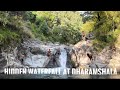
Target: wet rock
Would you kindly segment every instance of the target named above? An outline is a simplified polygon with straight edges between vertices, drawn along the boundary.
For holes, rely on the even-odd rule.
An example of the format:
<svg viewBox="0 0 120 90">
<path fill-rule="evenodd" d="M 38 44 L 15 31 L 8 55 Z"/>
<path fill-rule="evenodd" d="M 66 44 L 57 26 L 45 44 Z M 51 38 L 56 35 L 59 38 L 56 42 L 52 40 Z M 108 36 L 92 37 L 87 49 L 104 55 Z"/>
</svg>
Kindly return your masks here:
<svg viewBox="0 0 120 90">
<path fill-rule="evenodd" d="M 38 47 L 31 47 L 31 48 L 30 52 L 35 55 L 40 54 L 41 54 L 45 55 L 46 53 L 47 52 L 43 51 Z"/>
<path fill-rule="evenodd" d="M 61 67 L 66 67 L 67 55 L 66 49 L 64 47 L 60 47 L 56 50 L 55 54 L 54 52 L 50 58 L 50 61 L 46 67 L 50 68 Z"/>
<path fill-rule="evenodd" d="M 89 66 L 91 68 L 106 68 L 107 66 L 107 64 L 101 63 L 90 63 Z"/>
<path fill-rule="evenodd" d="M 50 58 L 49 62 L 46 66 L 46 68 L 53 68 L 61 66 L 60 65 L 60 61 L 59 63 L 58 57 L 57 59 L 54 55 L 52 58 Z"/>
<path fill-rule="evenodd" d="M 0 60 L 0 68 L 1 68 L 7 65 L 7 61 L 6 60 L 2 60 L 1 62 Z"/>
<path fill-rule="evenodd" d="M 24 42 L 21 46 L 19 50 L 18 54 L 20 58 L 17 58 L 23 60 L 23 65 L 26 65 L 32 67 L 46 67 L 51 66 L 49 67 L 53 66 L 51 67 L 56 67 L 60 66 L 60 61 L 56 60 L 57 62 L 57 64 L 55 65 L 53 65 L 54 63 L 53 59 L 51 60 L 47 55 L 48 50 L 50 49 L 52 55 L 54 56 L 51 57 L 57 59 L 60 57 L 56 55 L 53 54 L 55 54 L 58 48 L 62 47 L 63 48 L 67 46 L 65 45 L 59 45 L 59 43 L 55 43 L 55 44 L 49 42 L 49 43 L 47 42 L 43 43 L 45 42 L 40 42 L 37 40 L 27 40 L 29 41 Z M 37 63 L 39 64 L 34 64 Z M 26 56 L 25 54 L 26 52 Z M 22 57 L 23 56 L 25 57 Z"/>
<path fill-rule="evenodd" d="M 25 66 L 34 67 L 44 67 L 48 64 L 49 60 L 47 56 L 39 55 L 32 55 L 31 57 L 27 57 L 23 62 L 23 63 Z"/>
<path fill-rule="evenodd" d="M 93 50 L 94 49 L 87 44 L 86 43 L 85 41 L 80 41 L 82 42 L 77 42 L 79 43 L 75 44 L 71 51 L 71 60 L 76 63 L 74 64 L 78 66 L 79 64 L 79 67 L 84 65 L 85 66 L 86 66 L 91 63 L 92 55 L 93 57 L 93 51 L 92 53 Z M 91 59 L 90 57 L 91 55 Z"/>
<path fill-rule="evenodd" d="M 70 51 L 71 49 L 70 48 L 66 48 L 67 55 L 67 59 L 66 66 L 68 68 L 74 67 L 74 64 L 71 59 L 71 55 Z"/>
</svg>

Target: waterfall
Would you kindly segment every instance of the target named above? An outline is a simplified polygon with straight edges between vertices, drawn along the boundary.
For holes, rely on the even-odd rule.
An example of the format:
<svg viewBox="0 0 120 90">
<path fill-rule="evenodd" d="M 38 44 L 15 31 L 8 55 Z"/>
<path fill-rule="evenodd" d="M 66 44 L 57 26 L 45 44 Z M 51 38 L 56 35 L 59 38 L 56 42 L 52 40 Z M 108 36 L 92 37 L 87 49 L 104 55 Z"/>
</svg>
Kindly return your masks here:
<svg viewBox="0 0 120 90">
<path fill-rule="evenodd" d="M 61 50 L 61 54 L 59 58 L 60 62 L 61 68 L 66 68 L 67 57 L 67 53 L 65 49 L 63 47 Z"/>
<path fill-rule="evenodd" d="M 67 56 L 67 53 L 65 49 L 63 48 L 60 49 L 61 53 L 59 57 L 60 66 L 61 74 L 62 75 L 63 74 L 63 70 L 66 69 Z"/>
</svg>

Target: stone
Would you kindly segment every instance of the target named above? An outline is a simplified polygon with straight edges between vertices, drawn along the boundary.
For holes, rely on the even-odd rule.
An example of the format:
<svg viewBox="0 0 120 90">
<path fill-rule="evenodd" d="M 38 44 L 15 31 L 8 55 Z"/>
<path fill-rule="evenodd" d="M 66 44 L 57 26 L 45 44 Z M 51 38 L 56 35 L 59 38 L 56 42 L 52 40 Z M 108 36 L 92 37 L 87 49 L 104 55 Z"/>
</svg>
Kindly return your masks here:
<svg viewBox="0 0 120 90">
<path fill-rule="evenodd" d="M 1 62 L 0 60 L 0 68 L 1 68 L 7 65 L 7 61 L 6 60 L 2 60 Z"/>
<path fill-rule="evenodd" d="M 44 63 L 48 62 L 48 57 L 47 56 L 39 55 L 32 55 L 30 59 L 29 57 L 24 60 L 23 63 L 25 66 L 34 67 L 45 67 L 46 64 Z"/>
<path fill-rule="evenodd" d="M 40 54 L 45 54 L 45 51 L 40 50 L 40 48 L 38 47 L 31 47 L 31 48 L 30 52 L 35 55 Z"/>
</svg>

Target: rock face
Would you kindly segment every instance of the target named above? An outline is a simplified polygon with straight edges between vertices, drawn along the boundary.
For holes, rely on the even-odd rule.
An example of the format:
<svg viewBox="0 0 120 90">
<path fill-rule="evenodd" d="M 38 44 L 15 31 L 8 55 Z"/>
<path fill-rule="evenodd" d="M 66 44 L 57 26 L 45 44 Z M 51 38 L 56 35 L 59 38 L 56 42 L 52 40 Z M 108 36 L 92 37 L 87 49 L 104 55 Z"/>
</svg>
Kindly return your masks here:
<svg viewBox="0 0 120 90">
<path fill-rule="evenodd" d="M 48 63 L 48 61 L 49 61 L 47 56 L 39 55 L 31 55 L 31 57 L 25 57 L 27 58 L 23 61 L 23 65 L 25 65 L 31 67 L 45 67 L 47 65 L 44 63 Z"/>
<path fill-rule="evenodd" d="M 41 54 L 45 54 L 46 53 L 41 50 L 40 49 L 39 47 L 35 47 L 31 48 L 31 51 L 30 52 L 35 55 Z"/>
<path fill-rule="evenodd" d="M 40 42 L 36 40 L 35 42 L 35 40 L 33 41 L 24 42 L 23 46 L 27 48 L 28 51 L 26 56 L 23 61 L 23 65 L 26 65 L 30 67 L 51 67 L 49 66 L 54 67 L 56 67 L 56 65 L 53 65 L 53 59 L 53 58 L 57 59 L 56 58 L 54 55 L 56 51 L 57 48 L 59 48 L 58 45 L 57 45 L 50 43 L 46 43 Z M 51 57 L 48 57 L 47 54 L 49 48 L 51 52 Z M 50 64 L 51 62 L 52 64 Z"/>
<path fill-rule="evenodd" d="M 66 66 L 67 68 L 71 68 L 74 67 L 74 62 L 72 62 L 71 57 L 71 51 L 72 49 L 71 48 L 73 47 L 69 46 L 65 48 L 67 53 L 67 59 Z"/>
<path fill-rule="evenodd" d="M 9 53 L 2 51 L 0 54 L 0 72 L 3 72 L 3 68 L 6 67 L 42 67 L 51 68 L 62 67 L 73 68 L 71 67 L 80 68 L 100 68 L 104 67 L 115 68 L 119 71 L 120 71 L 120 50 L 118 49 L 116 50 L 118 51 L 114 52 L 108 47 L 107 47 L 101 51 L 103 52 L 97 53 L 96 53 L 92 46 L 92 40 L 85 41 L 81 41 L 74 45 L 75 46 L 71 45 L 67 46 L 68 45 L 64 45 L 57 43 L 53 43 L 55 44 L 48 42 L 42 42 L 38 40 L 29 40 L 24 42 L 18 47 L 17 47 Z M 51 52 L 51 56 L 49 58 L 47 55 L 49 48 Z M 57 50 L 60 49 L 61 54 L 55 54 L 59 51 Z"/>
<path fill-rule="evenodd" d="M 76 67 L 87 66 L 88 68 L 88 66 L 91 62 L 90 58 L 86 55 L 89 54 L 93 54 L 92 49 L 89 45 L 91 44 L 87 45 L 85 44 L 88 42 L 84 41 L 81 41 L 83 42 L 79 42 L 75 45 L 74 46 L 71 51 L 71 59 L 74 63 L 75 61 L 74 66 Z"/>
<path fill-rule="evenodd" d="M 53 53 L 52 58 L 48 64 L 47 67 L 54 67 L 52 66 L 57 67 L 62 67 L 67 68 L 65 67 L 70 67 L 70 65 L 71 65 L 69 61 L 70 61 L 69 57 L 70 55 L 69 54 L 69 50 L 68 46 L 62 45 L 59 46 L 60 52 L 60 54 L 54 54 Z M 54 51 L 57 52 L 57 50 Z M 68 55 L 69 55 L 69 56 L 68 57 Z M 56 60 L 56 61 L 55 62 L 55 60 Z"/>
<path fill-rule="evenodd" d="M 108 68 L 117 69 L 117 72 L 120 72 L 120 48 L 117 47 L 117 45 L 115 49 L 110 48 L 112 47 L 110 46 L 108 46 L 103 49 L 100 53 L 95 52 L 95 51 L 92 47 L 91 41 L 85 42 L 87 41 L 82 41 L 78 42 L 77 44 L 75 44 L 71 50 L 71 59 L 74 63 L 73 62 L 73 66 L 77 68 L 77 67 L 80 68 L 106 68 L 104 67 Z"/>
<path fill-rule="evenodd" d="M 5 67 L 24 67 L 20 62 L 20 61 L 16 59 L 14 52 L 12 53 L 2 52 L 0 56 L 1 56 L 0 59 L 0 73 L 2 73 Z"/>
<path fill-rule="evenodd" d="M 113 54 L 111 59 L 110 60 L 109 65 L 108 63 L 108 67 L 113 68 L 113 69 L 116 68 L 119 73 L 120 71 L 120 49 L 116 49 L 118 50 Z"/>
<path fill-rule="evenodd" d="M 112 50 L 108 47 L 106 47 L 106 48 L 101 51 L 103 52 L 97 53 L 96 53 L 92 46 L 91 41 L 86 41 L 88 42 L 84 41 L 80 41 L 82 42 L 79 42 L 75 45 L 74 46 L 71 51 L 72 55 L 71 53 L 71 59 L 74 63 L 75 67 L 79 67 L 92 68 L 101 68 L 108 67 L 109 62 L 110 64 L 110 59 L 111 59 L 113 54 Z"/>
<path fill-rule="evenodd" d="M 4 55 L 3 55 L 6 61 L 6 65 L 4 66 L 9 67 L 51 67 L 49 68 L 60 67 L 65 63 L 64 67 L 65 66 L 66 66 L 70 65 L 68 61 L 67 60 L 68 60 L 67 54 L 69 53 L 68 48 L 69 46 L 58 44 L 60 43 L 55 43 L 55 44 L 47 42 L 49 43 L 47 43 L 36 40 L 29 40 L 24 42 L 19 46 L 17 47 L 10 53 L 8 53 L 4 52 Z M 51 56 L 48 57 L 47 55 L 49 48 L 51 52 Z M 59 48 L 61 53 L 60 55 L 56 54 L 58 51 Z M 63 60 L 66 60 L 64 63 L 61 63 Z M 1 59 L 0 59 L 1 61 L 3 60 Z M 62 61 L 61 60 L 62 58 Z M 67 61 L 67 64 L 66 63 Z"/>
<path fill-rule="evenodd" d="M 48 59 L 50 59 L 48 64 L 46 66 L 47 68 L 51 68 L 60 67 L 60 65 L 59 56 L 55 56 L 54 54 Z"/>
<path fill-rule="evenodd" d="M 0 73 L 4 72 L 3 71 L 3 68 L 6 66 L 7 62 L 3 56 L 2 55 L 1 53 L 0 55 Z"/>
</svg>

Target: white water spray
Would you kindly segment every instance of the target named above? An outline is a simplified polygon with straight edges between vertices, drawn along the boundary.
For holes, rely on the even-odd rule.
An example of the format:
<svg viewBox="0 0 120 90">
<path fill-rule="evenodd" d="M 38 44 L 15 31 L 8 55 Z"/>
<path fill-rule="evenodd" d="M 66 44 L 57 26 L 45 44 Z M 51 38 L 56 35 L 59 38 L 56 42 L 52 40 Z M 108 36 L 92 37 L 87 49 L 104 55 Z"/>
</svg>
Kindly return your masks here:
<svg viewBox="0 0 120 90">
<path fill-rule="evenodd" d="M 63 48 L 60 49 L 61 53 L 59 57 L 60 66 L 61 72 L 61 74 L 63 74 L 63 70 L 66 69 L 67 56 L 67 53 L 65 49 Z"/>
<path fill-rule="evenodd" d="M 60 62 L 61 68 L 66 68 L 67 55 L 67 53 L 65 49 L 63 49 L 65 48 L 61 49 L 61 54 L 59 58 Z"/>
</svg>

